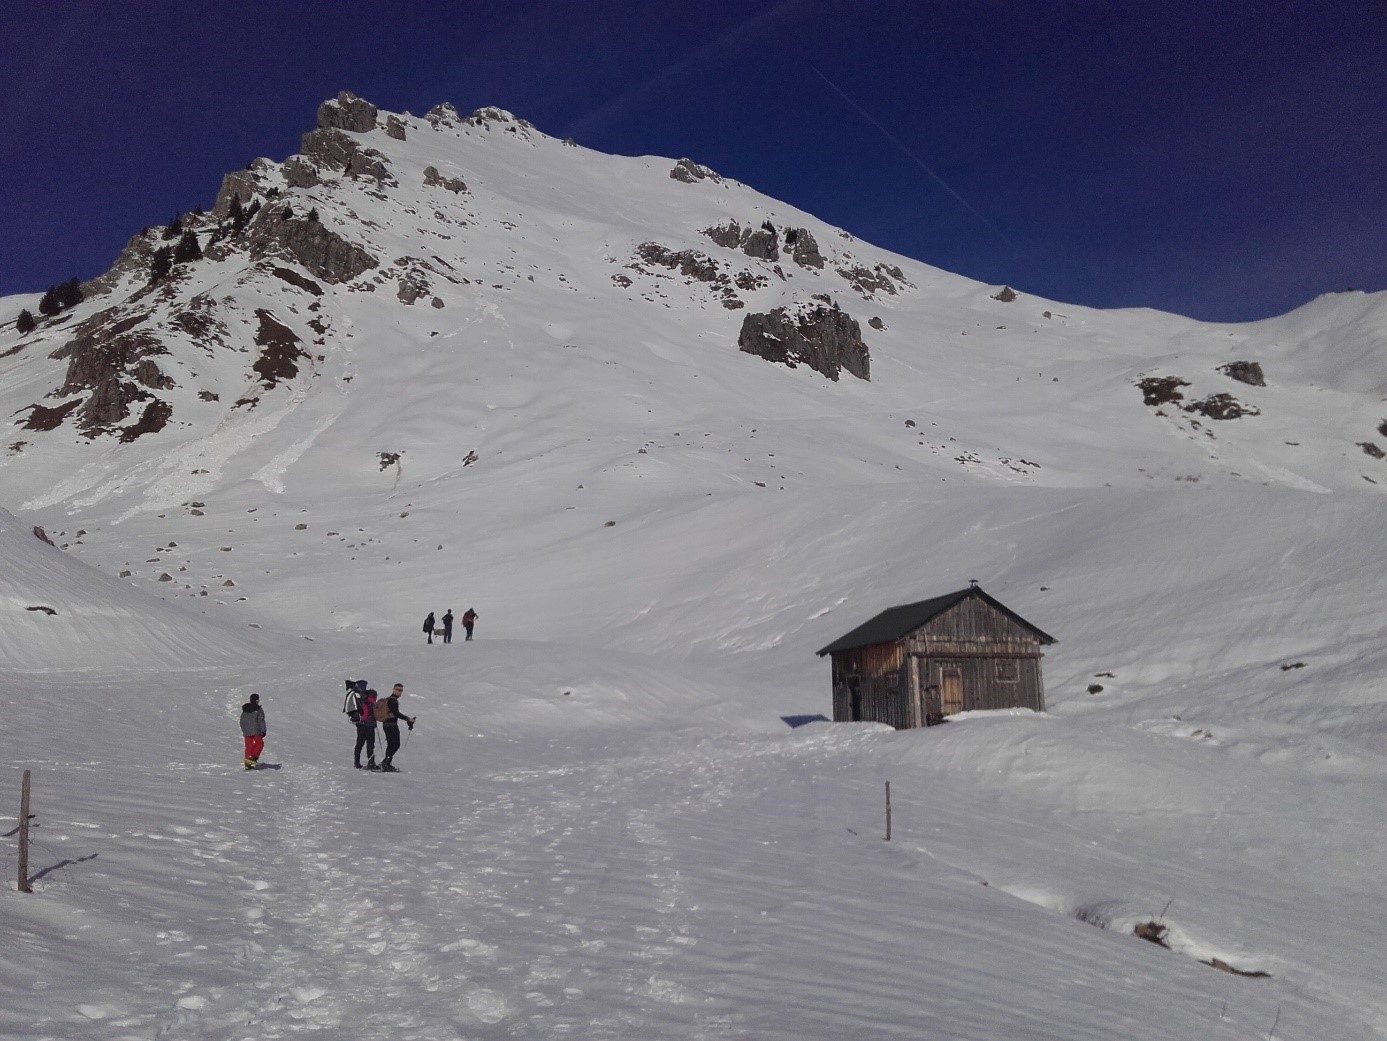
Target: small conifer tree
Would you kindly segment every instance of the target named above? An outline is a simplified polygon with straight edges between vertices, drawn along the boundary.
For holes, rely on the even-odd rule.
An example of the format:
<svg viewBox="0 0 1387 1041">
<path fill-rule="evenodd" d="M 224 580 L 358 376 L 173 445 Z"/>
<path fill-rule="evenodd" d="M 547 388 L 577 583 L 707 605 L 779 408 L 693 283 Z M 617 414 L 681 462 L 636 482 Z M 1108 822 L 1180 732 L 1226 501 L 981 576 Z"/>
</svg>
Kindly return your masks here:
<svg viewBox="0 0 1387 1041">
<path fill-rule="evenodd" d="M 57 288 L 59 308 L 65 310 L 81 303 L 84 298 L 84 294 L 80 280 L 74 277 Z"/>
<path fill-rule="evenodd" d="M 181 214 L 176 214 L 164 230 L 162 237 L 165 241 L 170 241 L 180 236 L 183 232 Z"/>
<path fill-rule="evenodd" d="M 27 309 L 22 309 L 16 320 L 16 330 L 22 335 L 26 335 L 34 330 L 37 324 L 35 319 L 31 312 Z"/>
<path fill-rule="evenodd" d="M 202 259 L 202 252 L 196 234 L 190 230 L 184 232 L 178 243 L 173 255 L 173 263 L 183 263 Z"/>
<path fill-rule="evenodd" d="M 38 304 L 40 313 L 46 316 L 52 316 L 58 314 L 61 309 L 58 299 L 57 290 L 57 286 L 49 286 L 41 298 L 39 305 Z"/>
<path fill-rule="evenodd" d="M 153 253 L 151 264 L 149 283 L 153 285 L 162 281 L 167 277 L 171 270 L 173 262 L 173 251 L 171 247 L 162 246 Z"/>
<path fill-rule="evenodd" d="M 318 212 L 315 207 L 310 210 L 307 216 L 307 220 L 312 223 L 318 222 L 319 218 Z"/>
</svg>

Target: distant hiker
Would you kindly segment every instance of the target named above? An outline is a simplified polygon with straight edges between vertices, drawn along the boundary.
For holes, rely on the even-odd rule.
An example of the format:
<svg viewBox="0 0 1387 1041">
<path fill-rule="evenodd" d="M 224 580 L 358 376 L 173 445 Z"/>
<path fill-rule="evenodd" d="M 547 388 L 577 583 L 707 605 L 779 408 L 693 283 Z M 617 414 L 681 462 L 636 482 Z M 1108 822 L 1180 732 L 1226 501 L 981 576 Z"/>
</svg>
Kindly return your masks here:
<svg viewBox="0 0 1387 1041">
<path fill-rule="evenodd" d="M 252 693 L 248 702 L 243 705 L 241 710 L 240 723 L 244 739 L 244 757 L 243 764 L 246 769 L 255 769 L 263 750 L 267 729 L 265 713 L 259 702 L 259 693 Z"/>
<path fill-rule="evenodd" d="M 473 630 L 476 620 L 479 616 L 475 610 L 469 607 L 462 617 L 462 621 L 465 631 L 465 640 L 470 641 L 473 639 Z"/>
<path fill-rule="evenodd" d="M 366 769 L 371 770 L 379 769 L 375 761 L 374 753 L 376 733 L 376 724 L 374 708 L 379 696 L 375 690 L 366 688 L 366 680 L 358 680 L 355 685 L 357 696 L 355 713 L 352 718 L 356 728 L 356 741 L 354 749 L 354 766 L 358 769 L 362 768 L 361 755 L 363 748 L 367 754 Z"/>
<path fill-rule="evenodd" d="M 376 703 L 373 710 L 375 719 L 383 723 L 386 742 L 385 755 L 380 765 L 380 770 L 384 772 L 399 772 L 393 765 L 393 759 L 401 744 L 399 725 L 400 720 L 405 721 L 412 732 L 415 724 L 415 718 L 406 716 L 401 712 L 399 700 L 404 691 L 403 683 L 396 683 L 390 695 L 385 701 Z"/>
<path fill-rule="evenodd" d="M 453 612 L 449 609 L 442 618 L 443 634 L 443 642 L 447 644 L 451 643 L 454 618 Z"/>
<path fill-rule="evenodd" d="M 423 624 L 422 631 L 428 635 L 427 643 L 432 645 L 435 622 L 435 614 L 430 610 Z"/>
</svg>

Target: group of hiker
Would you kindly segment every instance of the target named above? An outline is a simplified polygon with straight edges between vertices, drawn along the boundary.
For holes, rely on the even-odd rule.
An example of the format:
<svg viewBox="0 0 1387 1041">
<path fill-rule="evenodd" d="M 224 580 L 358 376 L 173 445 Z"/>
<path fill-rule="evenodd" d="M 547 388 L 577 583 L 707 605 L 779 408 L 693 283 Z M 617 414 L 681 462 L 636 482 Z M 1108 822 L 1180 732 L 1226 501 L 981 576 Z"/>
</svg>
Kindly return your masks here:
<svg viewBox="0 0 1387 1041">
<path fill-rule="evenodd" d="M 354 751 L 354 767 L 362 770 L 361 753 L 365 749 L 368 759 L 363 769 L 387 772 L 399 772 L 392 762 L 401 745 L 400 723 L 405 722 L 411 732 L 417 719 L 406 715 L 400 710 L 400 699 L 404 692 L 404 684 L 395 683 L 388 697 L 382 700 L 364 679 L 348 681 L 344 710 L 356 728 L 356 741 Z M 383 725 L 386 746 L 383 760 L 377 765 L 375 757 L 376 724 Z"/>
<path fill-rule="evenodd" d="M 381 700 L 365 679 L 346 680 L 346 696 L 343 709 L 356 730 L 354 768 L 385 772 L 399 772 L 393 761 L 401 746 L 400 723 L 405 723 L 410 731 L 415 727 L 416 717 L 406 715 L 400 708 L 400 699 L 404 692 L 404 684 L 396 683 L 388 697 Z M 257 769 L 267 734 L 266 716 L 258 693 L 253 693 L 241 709 L 240 723 L 244 741 L 244 767 L 248 770 Z M 379 724 L 383 727 L 385 739 L 385 755 L 378 765 L 375 758 L 376 731 Z M 363 768 L 361 756 L 363 749 L 367 755 L 367 761 Z"/>
<path fill-rule="evenodd" d="M 454 621 L 453 611 L 449 609 L 441 618 L 441 629 L 433 611 L 430 611 L 424 621 L 422 630 L 427 636 L 427 644 L 433 644 L 435 635 L 441 635 L 443 644 L 451 644 Z M 469 607 L 461 617 L 462 624 L 465 631 L 465 640 L 472 641 L 475 623 L 479 615 L 474 609 Z"/>
</svg>

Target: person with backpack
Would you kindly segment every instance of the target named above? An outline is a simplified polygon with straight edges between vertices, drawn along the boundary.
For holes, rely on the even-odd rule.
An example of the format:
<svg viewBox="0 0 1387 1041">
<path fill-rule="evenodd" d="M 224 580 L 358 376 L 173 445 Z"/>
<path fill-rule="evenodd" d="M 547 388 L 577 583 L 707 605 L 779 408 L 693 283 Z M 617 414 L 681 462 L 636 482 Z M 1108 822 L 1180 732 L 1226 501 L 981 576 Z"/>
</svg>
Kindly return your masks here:
<svg viewBox="0 0 1387 1041">
<path fill-rule="evenodd" d="M 399 725 L 401 720 L 405 721 L 412 732 L 417 719 L 404 715 L 400 710 L 400 698 L 404 691 L 403 683 L 395 683 L 389 698 L 384 701 L 376 701 L 374 708 L 374 715 L 377 720 L 383 723 L 386 742 L 386 751 L 380 766 L 381 772 L 399 772 L 393 764 L 393 759 L 401 744 Z"/>
<path fill-rule="evenodd" d="M 470 642 L 473 638 L 473 630 L 476 620 L 479 616 L 475 610 L 469 607 L 462 617 L 462 621 L 465 631 L 465 640 Z"/>
<path fill-rule="evenodd" d="M 348 691 L 344 709 L 357 730 L 354 752 L 354 767 L 362 769 L 361 754 L 364 747 L 367 753 L 366 770 L 378 770 L 374 755 L 376 732 L 374 708 L 378 698 L 376 691 L 367 688 L 367 680 L 348 681 Z"/>
<path fill-rule="evenodd" d="M 244 754 L 243 765 L 248 770 L 256 768 L 263 750 L 267 729 L 265 714 L 259 702 L 259 693 L 252 693 L 248 702 L 241 707 L 240 723 L 244 741 Z"/>
<path fill-rule="evenodd" d="M 453 612 L 449 609 L 442 618 L 443 638 L 443 644 L 451 644 L 454 617 Z"/>
<path fill-rule="evenodd" d="M 435 622 L 435 614 L 430 610 L 423 624 L 422 631 L 428 635 L 427 643 L 432 645 Z"/>
</svg>

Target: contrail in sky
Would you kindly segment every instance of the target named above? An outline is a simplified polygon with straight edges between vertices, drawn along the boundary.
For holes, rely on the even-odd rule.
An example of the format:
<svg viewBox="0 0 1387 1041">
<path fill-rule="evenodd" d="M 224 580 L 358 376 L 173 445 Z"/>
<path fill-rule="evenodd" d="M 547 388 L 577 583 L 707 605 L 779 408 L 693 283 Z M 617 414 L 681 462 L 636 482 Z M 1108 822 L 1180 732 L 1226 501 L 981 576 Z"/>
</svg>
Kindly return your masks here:
<svg viewBox="0 0 1387 1041">
<path fill-rule="evenodd" d="M 818 68 L 814 68 L 814 72 L 846 103 L 893 144 L 903 154 L 922 170 L 951 196 L 960 206 L 996 235 L 1013 250 L 1017 249 L 1016 245 L 992 222 L 971 205 L 912 150 L 836 84 Z"/>
<path fill-rule="evenodd" d="M 687 71 L 726 46 L 759 30 L 799 6 L 801 0 L 784 0 L 774 7 L 744 19 L 684 57 L 662 68 L 643 81 L 593 110 L 570 122 L 568 130 L 574 132 L 610 117 L 659 85 Z"/>
</svg>

